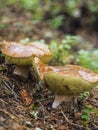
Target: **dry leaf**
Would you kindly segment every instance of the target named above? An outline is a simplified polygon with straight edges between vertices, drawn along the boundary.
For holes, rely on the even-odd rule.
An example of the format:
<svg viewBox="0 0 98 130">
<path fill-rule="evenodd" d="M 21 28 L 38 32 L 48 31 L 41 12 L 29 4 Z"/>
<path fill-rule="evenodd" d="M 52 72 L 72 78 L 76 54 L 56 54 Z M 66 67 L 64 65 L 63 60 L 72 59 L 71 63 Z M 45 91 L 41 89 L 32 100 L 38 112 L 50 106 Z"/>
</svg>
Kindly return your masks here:
<svg viewBox="0 0 98 130">
<path fill-rule="evenodd" d="M 21 98 L 24 104 L 26 105 L 30 105 L 32 101 L 32 99 L 27 91 L 28 90 L 22 89 L 20 92 Z"/>
</svg>

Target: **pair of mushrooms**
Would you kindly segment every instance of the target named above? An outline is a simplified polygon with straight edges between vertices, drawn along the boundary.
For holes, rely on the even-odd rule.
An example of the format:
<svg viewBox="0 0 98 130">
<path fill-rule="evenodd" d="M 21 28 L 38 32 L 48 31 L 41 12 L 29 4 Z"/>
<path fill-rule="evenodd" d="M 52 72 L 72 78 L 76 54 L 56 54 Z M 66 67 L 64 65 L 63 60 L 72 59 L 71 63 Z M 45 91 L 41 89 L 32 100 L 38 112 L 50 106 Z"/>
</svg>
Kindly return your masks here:
<svg viewBox="0 0 98 130">
<path fill-rule="evenodd" d="M 54 66 L 50 66 L 46 64 L 46 63 L 50 61 L 52 57 L 52 54 L 46 45 L 43 45 L 39 43 L 33 42 L 35 43 L 30 43 L 26 45 L 20 44 L 21 43 L 9 42 L 1 42 L 0 45 L 0 49 L 2 53 L 8 61 L 9 61 L 17 66 L 14 71 L 17 74 L 22 75 L 27 78 L 28 76 L 28 71 L 30 66 L 31 66 L 32 64 L 33 68 L 41 81 L 55 94 L 55 99 L 52 105 L 52 108 L 56 108 L 61 102 L 66 100 L 73 96 L 76 96 L 81 93 L 90 90 L 96 86 L 98 82 L 98 74 L 91 71 L 87 69 L 80 66 L 72 65 L 59 66 L 59 67 Z"/>
</svg>

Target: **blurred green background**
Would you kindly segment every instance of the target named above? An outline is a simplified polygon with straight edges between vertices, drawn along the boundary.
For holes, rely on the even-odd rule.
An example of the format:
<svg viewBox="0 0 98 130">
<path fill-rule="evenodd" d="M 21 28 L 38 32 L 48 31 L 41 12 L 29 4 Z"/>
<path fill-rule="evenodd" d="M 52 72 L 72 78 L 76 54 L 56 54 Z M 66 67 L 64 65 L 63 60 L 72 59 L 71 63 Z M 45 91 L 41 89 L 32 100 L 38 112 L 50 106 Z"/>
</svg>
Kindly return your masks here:
<svg viewBox="0 0 98 130">
<path fill-rule="evenodd" d="M 50 49 L 53 53 L 53 58 L 51 62 L 52 65 L 62 65 L 70 63 L 71 64 L 78 64 L 89 68 L 94 70 L 94 71 L 98 72 L 98 37 L 97 39 L 98 31 L 98 0 L 44 0 L 9 0 L 3 1 L 5 0 L 0 0 L 0 41 L 4 40 L 13 41 L 23 41 L 21 42 L 37 41 L 41 42 L 43 44 L 48 44 Z"/>
<path fill-rule="evenodd" d="M 12 25 L 12 26 L 23 29 L 24 33 L 29 34 L 35 24 L 38 28 L 44 27 L 55 30 L 60 31 L 62 34 L 63 35 L 64 33 L 75 34 L 77 33 L 77 30 L 82 29 L 82 31 L 84 30 L 88 31 L 89 34 L 91 30 L 97 32 L 98 30 L 98 24 L 97 26 L 98 18 L 98 1 L 96 0 L 86 0 L 88 1 L 82 0 L 52 0 L 27 0 L 8 0 L 6 1 L 0 0 L 0 29 L 6 28 Z M 47 32 L 45 33 L 46 37 L 50 37 L 51 34 Z"/>
</svg>

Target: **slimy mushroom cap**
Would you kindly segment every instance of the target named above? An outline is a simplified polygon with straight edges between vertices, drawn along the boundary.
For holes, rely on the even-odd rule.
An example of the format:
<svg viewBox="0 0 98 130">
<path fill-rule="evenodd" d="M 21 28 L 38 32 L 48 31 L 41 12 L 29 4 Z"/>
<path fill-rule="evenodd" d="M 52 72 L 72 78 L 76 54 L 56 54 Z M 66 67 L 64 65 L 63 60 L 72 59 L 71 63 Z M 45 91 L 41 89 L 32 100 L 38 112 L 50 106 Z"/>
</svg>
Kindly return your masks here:
<svg viewBox="0 0 98 130">
<path fill-rule="evenodd" d="M 24 45 L 19 43 L 13 42 L 1 42 L 0 45 L 1 51 L 8 61 L 9 61 L 14 64 L 19 65 L 26 65 L 24 66 L 32 65 L 32 60 L 34 57 L 38 57 L 44 62 L 49 62 L 52 57 L 52 54 L 49 50 L 48 48 L 46 52 L 45 46 L 44 49 L 42 45 L 42 49 L 43 48 L 42 50 L 40 46 L 38 49 L 37 45 L 34 44 L 34 47 L 32 42 L 32 45 L 28 44 L 30 45 Z"/>
</svg>

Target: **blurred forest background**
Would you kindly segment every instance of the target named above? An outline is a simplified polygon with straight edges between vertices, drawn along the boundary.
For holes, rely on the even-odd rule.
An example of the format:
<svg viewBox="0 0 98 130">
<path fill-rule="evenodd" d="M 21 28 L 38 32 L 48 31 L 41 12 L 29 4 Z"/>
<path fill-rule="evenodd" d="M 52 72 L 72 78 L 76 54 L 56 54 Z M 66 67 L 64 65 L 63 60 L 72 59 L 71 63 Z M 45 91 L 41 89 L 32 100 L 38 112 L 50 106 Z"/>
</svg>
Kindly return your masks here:
<svg viewBox="0 0 98 130">
<path fill-rule="evenodd" d="M 19 33 L 21 33 L 23 32 L 25 35 L 25 37 L 29 37 L 35 39 L 51 37 L 51 38 L 55 38 L 55 37 L 58 33 L 59 37 L 58 35 L 59 38 L 63 37 L 64 34 L 76 34 L 87 33 L 91 36 L 92 33 L 97 33 L 98 31 L 98 23 L 97 25 L 98 19 L 98 1 L 96 0 L 81 0 L 53 0 L 55 1 L 49 0 L 8 0 L 6 1 L 0 0 L 0 34 L 4 36 L 8 36 L 9 32 L 11 33 L 13 30 L 15 37 L 16 38 Z M 13 36 L 9 36 L 8 40 L 16 40 Z M 21 35 L 20 39 L 23 38 L 22 34 Z M 37 38 L 38 33 L 40 34 Z M 51 33 L 55 32 L 54 33 L 54 34 Z M 6 31 L 4 30 L 7 29 Z"/>
<path fill-rule="evenodd" d="M 40 40 L 38 41 L 43 42 L 49 44 L 51 50 L 53 51 L 54 57 L 52 64 L 57 63 L 57 65 L 60 64 L 72 63 L 73 64 L 80 64 L 84 66 L 92 69 L 96 71 L 98 70 L 98 64 L 97 66 L 98 58 L 98 49 L 97 51 L 98 45 L 98 1 L 96 0 L 42 0 L 11 0 L 3 1 L 5 0 L 0 0 L 0 41 L 4 40 L 13 41 L 20 41 L 24 42 Z"/>
</svg>

